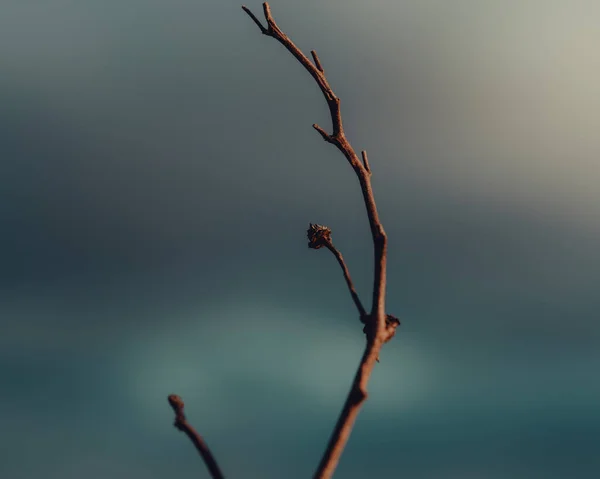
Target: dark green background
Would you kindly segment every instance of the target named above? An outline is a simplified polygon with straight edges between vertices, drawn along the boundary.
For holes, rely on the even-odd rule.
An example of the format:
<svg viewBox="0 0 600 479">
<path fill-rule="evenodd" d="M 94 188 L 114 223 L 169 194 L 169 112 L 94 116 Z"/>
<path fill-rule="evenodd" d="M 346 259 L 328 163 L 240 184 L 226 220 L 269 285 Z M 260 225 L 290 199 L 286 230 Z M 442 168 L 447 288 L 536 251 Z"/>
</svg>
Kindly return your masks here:
<svg viewBox="0 0 600 479">
<path fill-rule="evenodd" d="M 365 338 L 339 268 L 329 252 L 308 250 L 305 234 L 309 221 L 329 225 L 367 306 L 371 290 L 372 249 L 358 182 L 342 155 L 311 128 L 313 122 L 330 129 L 327 106 L 313 80 L 280 44 L 263 36 L 235 1 L 49 0 L 4 0 L 0 20 L 0 477 L 59 479 L 208 477 L 188 439 L 174 429 L 166 395 L 175 392 L 185 397 L 190 421 L 203 433 L 229 478 L 310 478 L 338 414 L 360 356 Z M 388 311 L 403 320 L 399 334 L 385 349 L 371 381 L 370 394 L 338 469 L 339 478 L 600 478 L 600 313 L 600 56 L 599 3 L 594 1 L 450 1 L 434 0 L 308 1 L 272 0 L 273 13 L 280 26 L 307 53 L 315 47 L 341 104 L 348 136 L 355 148 L 369 151 L 376 198 L 389 239 Z M 247 5 L 262 16 L 259 2 Z"/>
</svg>

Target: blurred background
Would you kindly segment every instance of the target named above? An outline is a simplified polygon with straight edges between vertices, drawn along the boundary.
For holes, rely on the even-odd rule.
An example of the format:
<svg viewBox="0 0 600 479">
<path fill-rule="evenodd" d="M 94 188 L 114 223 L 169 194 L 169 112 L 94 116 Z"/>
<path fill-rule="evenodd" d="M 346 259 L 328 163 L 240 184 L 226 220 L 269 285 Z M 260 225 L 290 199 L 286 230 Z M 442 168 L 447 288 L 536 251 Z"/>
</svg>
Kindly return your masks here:
<svg viewBox="0 0 600 479">
<path fill-rule="evenodd" d="M 358 182 L 343 156 L 312 129 L 312 122 L 330 129 L 327 105 L 313 80 L 281 45 L 262 34 L 236 1 L 148 0 L 3 0 L 0 21 L 0 359 L 0 477 L 12 479 L 209 477 L 189 440 L 173 428 L 168 393 L 184 397 L 189 420 L 203 433 L 228 478 L 310 478 L 333 428 L 362 352 L 365 337 L 337 262 L 328 251 L 307 249 L 306 230 L 310 221 L 330 226 L 366 306 L 371 307 L 372 246 Z M 368 150 L 376 199 L 389 240 L 387 310 L 403 320 L 395 339 L 386 346 L 370 383 L 370 393 L 338 468 L 339 478 L 600 478 L 600 250 L 600 38 L 598 1 L 434 0 L 308 1 L 272 0 L 273 18 L 306 54 L 315 48 L 341 104 L 347 135 L 356 150 Z M 247 5 L 262 20 L 261 3 Z"/>
</svg>

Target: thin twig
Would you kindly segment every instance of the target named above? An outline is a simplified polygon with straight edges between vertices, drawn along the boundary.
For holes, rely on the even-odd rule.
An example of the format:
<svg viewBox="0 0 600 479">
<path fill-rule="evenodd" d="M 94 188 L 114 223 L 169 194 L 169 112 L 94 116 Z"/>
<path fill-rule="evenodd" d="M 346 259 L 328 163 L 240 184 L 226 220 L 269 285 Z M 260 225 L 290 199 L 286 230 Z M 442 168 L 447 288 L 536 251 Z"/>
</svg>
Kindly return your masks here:
<svg viewBox="0 0 600 479">
<path fill-rule="evenodd" d="M 321 63 L 315 50 L 311 50 L 311 54 L 313 58 L 315 65 L 320 72 L 324 74 L 324 70 Z"/>
<path fill-rule="evenodd" d="M 352 281 L 350 275 L 349 271 L 345 263 L 342 255 L 332 243 L 325 246 L 333 253 L 341 267 L 353 300 L 360 314 L 360 318 L 365 318 L 366 312 L 359 298 Z"/>
<path fill-rule="evenodd" d="M 332 243 L 331 235 L 332 231 L 329 227 L 322 225 L 310 223 L 307 231 L 307 235 L 309 240 L 308 247 L 314 249 L 318 249 L 325 247 L 333 253 L 341 267 L 353 300 L 358 310 L 360 320 L 364 323 L 366 322 L 367 314 L 365 309 L 362 304 L 351 279 L 350 274 L 342 255 Z"/>
<path fill-rule="evenodd" d="M 383 344 L 392 337 L 399 322 L 386 320 L 385 307 L 387 236 L 380 221 L 373 194 L 371 183 L 371 173 L 366 153 L 363 153 L 361 161 L 345 136 L 340 109 L 340 100 L 334 93 L 314 53 L 313 52 L 314 65 L 277 25 L 272 16 L 269 5 L 266 1 L 262 6 L 269 29 L 264 28 L 247 8 L 243 7 L 246 12 L 259 26 L 263 34 L 273 37 L 280 43 L 297 59 L 313 78 L 321 90 L 328 104 L 332 123 L 332 133 L 328 134 L 325 130 L 316 124 L 312 125 L 324 140 L 335 145 L 346 158 L 354 170 L 358 178 L 367 212 L 374 248 L 374 270 L 372 308 L 370 314 L 364 316 L 367 344 L 350 391 L 329 442 L 327 448 L 315 473 L 314 478 L 330 478 L 335 470 L 362 404 L 367 397 L 367 384 Z"/>
<path fill-rule="evenodd" d="M 183 431 L 190 439 L 203 459 L 213 479 L 225 479 L 215 459 L 206 443 L 193 427 L 188 423 L 184 414 L 184 403 L 181 397 L 177 395 L 172 394 L 168 396 L 168 400 L 175 413 L 175 419 L 174 426 L 181 431 Z"/>
</svg>

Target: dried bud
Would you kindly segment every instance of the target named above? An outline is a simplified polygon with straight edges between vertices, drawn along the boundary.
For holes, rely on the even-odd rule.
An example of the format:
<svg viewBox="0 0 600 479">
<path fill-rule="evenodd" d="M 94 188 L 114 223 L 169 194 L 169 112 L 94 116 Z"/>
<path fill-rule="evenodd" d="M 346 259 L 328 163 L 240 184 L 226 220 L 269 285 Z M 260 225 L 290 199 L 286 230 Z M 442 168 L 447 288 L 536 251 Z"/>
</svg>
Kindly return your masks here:
<svg viewBox="0 0 600 479">
<path fill-rule="evenodd" d="M 310 223 L 309 229 L 307 231 L 307 236 L 309 240 L 308 247 L 314 249 L 318 249 L 331 243 L 331 229 L 323 225 L 315 224 Z"/>
<path fill-rule="evenodd" d="M 390 314 L 386 314 L 386 326 L 389 328 L 394 328 L 394 329 L 401 324 L 399 319 L 396 317 Z"/>
<path fill-rule="evenodd" d="M 387 342 L 395 335 L 396 329 L 400 324 L 400 320 L 396 317 L 392 315 L 388 314 L 386 314 L 386 330 L 387 336 L 385 340 L 385 342 Z"/>
<path fill-rule="evenodd" d="M 390 314 L 386 314 L 385 320 L 386 324 L 385 338 L 384 342 L 388 342 L 395 334 L 397 327 L 401 324 L 398 318 Z M 375 330 L 376 324 L 372 321 L 372 317 L 369 315 L 365 315 L 360 318 L 361 322 L 365 325 L 363 331 L 366 335 L 371 334 L 375 334 Z"/>
</svg>

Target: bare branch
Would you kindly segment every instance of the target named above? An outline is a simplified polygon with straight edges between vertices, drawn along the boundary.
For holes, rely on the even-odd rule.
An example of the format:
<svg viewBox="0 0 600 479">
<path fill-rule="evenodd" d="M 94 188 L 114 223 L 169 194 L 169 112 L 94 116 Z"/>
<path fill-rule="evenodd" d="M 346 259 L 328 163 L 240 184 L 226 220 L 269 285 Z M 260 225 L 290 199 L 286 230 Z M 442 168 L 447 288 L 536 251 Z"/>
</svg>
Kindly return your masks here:
<svg viewBox="0 0 600 479">
<path fill-rule="evenodd" d="M 333 253 L 341 267 L 349 289 L 354 302 L 360 314 L 360 318 L 365 318 L 366 312 L 359 298 L 352 281 L 347 267 L 345 264 L 342 254 L 338 251 L 332 243 L 325 246 Z"/>
<path fill-rule="evenodd" d="M 181 397 L 174 394 L 168 395 L 168 400 L 175 413 L 175 419 L 174 426 L 181 431 L 183 431 L 190 439 L 203 459 L 213 479 L 225 479 L 214 457 L 210 451 L 206 443 L 193 427 L 188 423 L 184 414 L 184 403 Z"/>
<path fill-rule="evenodd" d="M 326 226 L 310 223 L 307 233 L 309 240 L 309 248 L 318 249 L 324 246 L 333 253 L 341 267 L 352 298 L 358 310 L 360 320 L 364 321 L 367 313 L 361 302 L 351 279 L 350 274 L 342 255 L 333 244 L 331 240 L 331 230 Z"/>
<path fill-rule="evenodd" d="M 340 101 L 331 88 L 315 52 L 311 51 L 314 61 L 314 65 L 278 26 L 272 16 L 269 5 L 265 2 L 263 8 L 268 27 L 267 31 L 255 20 L 263 33 L 274 38 L 280 43 L 297 59 L 313 78 L 321 90 L 329 107 L 332 124 L 332 133 L 328 134 L 318 124 L 313 124 L 313 128 L 329 143 L 334 144 L 343 154 L 354 170 L 359 181 L 368 217 L 373 242 L 374 256 L 374 269 L 372 305 L 370 314 L 362 314 L 361 319 L 365 324 L 364 331 L 367 339 L 366 346 L 352 385 L 325 452 L 314 476 L 315 479 L 330 478 L 338 463 L 362 404 L 367 399 L 367 384 L 378 357 L 382 345 L 392 337 L 399 322 L 395 317 L 385 314 L 387 237 L 377 211 L 371 184 L 371 171 L 366 152 L 362 152 L 362 162 L 346 137 L 344 132 L 340 108 Z M 351 292 L 353 288 L 347 269 L 340 255 L 328 239 L 332 250 L 341 265 Z M 359 311 L 365 309 L 355 300 Z M 327 242 L 323 240 L 322 246 L 327 246 Z M 249 11 L 244 7 L 245 11 L 250 15 Z"/>
</svg>

